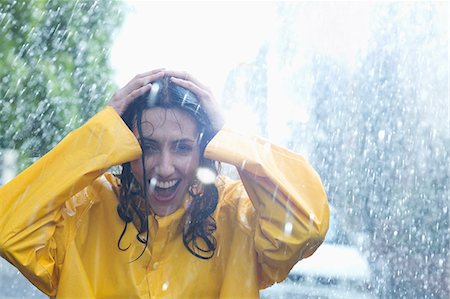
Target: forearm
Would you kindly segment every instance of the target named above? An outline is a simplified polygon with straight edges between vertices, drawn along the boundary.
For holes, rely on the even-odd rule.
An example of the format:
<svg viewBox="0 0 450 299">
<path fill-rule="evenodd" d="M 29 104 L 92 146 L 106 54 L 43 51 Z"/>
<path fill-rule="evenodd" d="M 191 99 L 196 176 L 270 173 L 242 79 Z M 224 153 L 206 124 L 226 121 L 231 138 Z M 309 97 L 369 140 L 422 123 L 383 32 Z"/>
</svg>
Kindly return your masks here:
<svg viewBox="0 0 450 299">
<path fill-rule="evenodd" d="M 61 210 L 66 201 L 88 185 L 110 167 L 117 164 L 137 158 L 140 154 L 140 148 L 133 135 L 112 108 L 107 108 L 96 115 L 84 125 L 67 136 L 57 146 L 5 186 L 0 189 L 0 254 L 24 272 L 28 270 L 36 275 L 50 275 L 56 259 L 56 250 L 64 250 L 61 244 L 54 244 L 53 236 L 57 228 L 61 226 Z"/>
<path fill-rule="evenodd" d="M 84 125 L 71 133 L 65 138 L 52 150 L 6 185 L 0 189 L 1 206 L 0 213 L 0 240 L 2 244 L 10 238 L 3 232 L 13 223 L 20 228 L 27 226 L 31 220 L 38 220 L 61 205 L 69 198 L 81 190 L 110 167 L 135 158 L 141 154 L 137 142 L 131 132 L 126 132 L 127 128 L 124 124 L 120 123 L 119 116 L 113 112 L 111 108 L 107 108 L 96 115 Z M 19 219 L 10 216 L 16 214 L 20 215 Z"/>
<path fill-rule="evenodd" d="M 277 280 L 287 274 L 290 269 L 298 260 L 311 254 L 323 240 L 328 229 L 329 215 L 328 201 L 319 176 L 304 158 L 283 148 L 276 146 L 261 138 L 244 136 L 230 130 L 224 129 L 215 137 L 207 147 L 205 155 L 209 158 L 232 164 L 237 167 L 246 190 L 256 210 L 257 224 L 255 228 L 255 246 L 259 254 L 262 266 L 271 268 L 262 270 L 268 275 L 275 273 L 271 279 Z M 282 271 L 271 271 L 277 269 Z"/>
</svg>

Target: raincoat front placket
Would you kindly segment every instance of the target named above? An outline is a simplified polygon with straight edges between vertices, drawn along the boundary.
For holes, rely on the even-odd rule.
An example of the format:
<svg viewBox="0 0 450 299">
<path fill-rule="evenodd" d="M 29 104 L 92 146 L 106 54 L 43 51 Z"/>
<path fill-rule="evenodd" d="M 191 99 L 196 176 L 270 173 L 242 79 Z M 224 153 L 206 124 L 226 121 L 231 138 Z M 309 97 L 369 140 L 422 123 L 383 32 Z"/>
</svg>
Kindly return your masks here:
<svg viewBox="0 0 450 299">
<path fill-rule="evenodd" d="M 162 217 L 152 214 L 149 218 L 149 226 L 150 232 L 149 249 L 150 259 L 146 266 L 146 277 L 148 293 L 150 298 L 162 298 L 166 296 L 169 288 L 169 278 L 167 274 L 164 270 L 164 264 L 174 262 L 168 259 L 170 255 L 170 251 L 180 243 L 182 229 L 180 222 L 185 212 L 185 208 L 183 206 L 173 214 Z"/>
</svg>

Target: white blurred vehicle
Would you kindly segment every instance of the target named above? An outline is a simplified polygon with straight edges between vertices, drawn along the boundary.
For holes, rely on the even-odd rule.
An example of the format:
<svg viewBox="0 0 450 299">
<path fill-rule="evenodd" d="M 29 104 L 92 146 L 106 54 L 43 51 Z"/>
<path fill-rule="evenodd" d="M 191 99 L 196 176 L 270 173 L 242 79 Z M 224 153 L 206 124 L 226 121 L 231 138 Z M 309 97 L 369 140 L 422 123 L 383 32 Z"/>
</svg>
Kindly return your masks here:
<svg viewBox="0 0 450 299">
<path fill-rule="evenodd" d="M 330 227 L 324 242 L 311 257 L 302 260 L 295 265 L 289 274 L 287 279 L 281 283 L 275 285 L 261 292 L 261 298 L 280 299 L 286 298 L 293 299 L 297 298 L 306 299 L 372 299 L 377 298 L 372 293 L 370 289 L 371 275 L 371 271 L 367 260 L 356 246 L 350 245 L 347 238 L 342 231 L 338 231 L 336 217 L 334 209 L 331 212 Z"/>
</svg>

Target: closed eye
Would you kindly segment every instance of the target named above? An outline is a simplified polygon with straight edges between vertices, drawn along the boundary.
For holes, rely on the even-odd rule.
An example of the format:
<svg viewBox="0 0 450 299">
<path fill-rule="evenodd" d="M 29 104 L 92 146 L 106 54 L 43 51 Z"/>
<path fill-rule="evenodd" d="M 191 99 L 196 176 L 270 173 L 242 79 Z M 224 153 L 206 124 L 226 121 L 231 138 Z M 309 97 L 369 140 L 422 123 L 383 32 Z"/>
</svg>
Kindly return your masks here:
<svg viewBox="0 0 450 299">
<path fill-rule="evenodd" d="M 144 140 L 141 144 L 141 148 L 147 153 L 156 153 L 160 151 L 160 146 L 156 142 L 148 140 Z"/>
<path fill-rule="evenodd" d="M 180 141 L 175 144 L 175 146 L 174 151 L 178 153 L 185 154 L 191 153 L 193 150 L 193 145 L 185 141 Z"/>
</svg>

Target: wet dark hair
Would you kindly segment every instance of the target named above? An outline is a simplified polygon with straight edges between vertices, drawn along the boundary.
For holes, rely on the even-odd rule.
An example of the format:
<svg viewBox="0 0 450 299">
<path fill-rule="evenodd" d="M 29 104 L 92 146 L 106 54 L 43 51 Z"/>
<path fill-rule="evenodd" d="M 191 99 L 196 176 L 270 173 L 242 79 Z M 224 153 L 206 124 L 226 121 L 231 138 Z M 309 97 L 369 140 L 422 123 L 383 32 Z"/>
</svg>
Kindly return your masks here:
<svg viewBox="0 0 450 299">
<path fill-rule="evenodd" d="M 127 108 L 122 117 L 127 126 L 132 130 L 135 124 L 141 141 L 143 135 L 141 126 L 142 114 L 143 110 L 159 107 L 169 109 L 179 109 L 191 115 L 196 121 L 199 134 L 200 158 L 199 167 L 207 168 L 217 175 L 218 169 L 217 162 L 204 158 L 204 151 L 208 143 L 215 136 L 210 120 L 194 94 L 188 90 L 170 81 L 167 76 L 153 83 L 151 91 L 139 97 Z M 192 200 L 182 220 L 183 230 L 183 242 L 186 248 L 195 256 L 202 259 L 208 259 L 213 256 L 216 248 L 216 240 L 213 234 L 216 229 L 216 223 L 212 215 L 218 203 L 218 192 L 214 182 L 208 184 L 202 183 L 203 189 L 202 194 L 196 194 L 189 187 L 189 192 Z M 147 200 L 147 192 L 148 180 L 144 165 L 146 151 L 142 147 L 143 182 L 137 182 L 131 171 L 130 162 L 122 164 L 122 171 L 118 176 L 120 180 L 120 186 L 119 203 L 117 207 L 118 216 L 126 223 L 118 241 L 118 248 L 124 251 L 128 249 L 121 246 L 121 241 L 130 222 L 138 223 L 138 232 L 136 239 L 145 245 L 142 252 L 138 258 L 143 254 L 149 241 L 149 234 L 148 219 L 150 212 Z"/>
</svg>

